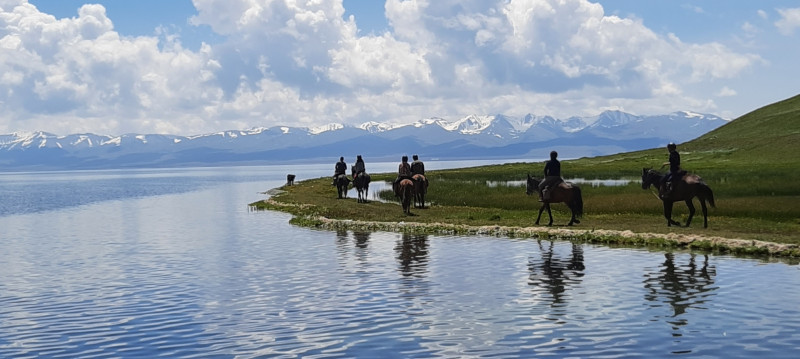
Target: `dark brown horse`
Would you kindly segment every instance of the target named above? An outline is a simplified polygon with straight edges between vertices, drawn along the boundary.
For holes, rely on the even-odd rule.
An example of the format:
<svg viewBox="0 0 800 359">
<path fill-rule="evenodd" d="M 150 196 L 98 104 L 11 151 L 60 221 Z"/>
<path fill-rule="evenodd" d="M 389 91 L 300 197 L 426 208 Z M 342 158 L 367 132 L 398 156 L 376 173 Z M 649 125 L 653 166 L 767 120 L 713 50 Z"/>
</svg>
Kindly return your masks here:
<svg viewBox="0 0 800 359">
<path fill-rule="evenodd" d="M 367 198 L 369 185 L 371 181 L 371 176 L 365 172 L 361 172 L 354 178 L 353 183 L 357 191 L 358 196 L 357 203 L 367 203 Z"/>
<path fill-rule="evenodd" d="M 345 174 L 340 174 L 335 178 L 334 183 L 337 189 L 338 197 L 339 199 L 346 198 L 348 189 L 349 188 L 350 180 Z"/>
<path fill-rule="evenodd" d="M 413 181 L 409 179 L 402 179 L 398 185 L 398 191 L 404 214 L 411 215 L 410 209 L 411 205 L 411 201 L 413 200 L 415 190 L 415 186 Z"/>
<path fill-rule="evenodd" d="M 685 201 L 689 211 L 689 215 L 686 223 L 686 227 L 690 226 L 693 217 L 695 213 L 695 208 L 693 204 L 693 197 L 699 198 L 704 219 L 704 228 L 707 228 L 707 211 L 706 202 L 708 202 L 712 208 L 715 208 L 713 192 L 711 189 L 699 176 L 691 174 L 686 174 L 679 178 L 673 178 L 673 190 L 666 196 L 666 189 L 661 186 L 665 175 L 652 169 L 643 168 L 642 175 L 642 189 L 648 189 L 652 185 L 656 186 L 659 190 L 660 197 L 663 203 L 664 213 L 668 226 L 676 225 L 680 227 L 680 223 L 671 219 L 671 216 L 674 202 L 681 201 Z"/>
<path fill-rule="evenodd" d="M 571 211 L 571 219 L 567 225 L 579 224 L 580 222 L 577 218 L 583 215 L 583 203 L 581 190 L 577 185 L 567 182 L 563 182 L 556 187 L 551 189 L 549 199 L 543 201 L 535 224 L 538 225 L 543 211 L 546 209 L 550 219 L 548 226 L 552 226 L 553 220 L 550 205 L 552 203 L 565 203 Z M 541 196 L 539 189 L 540 180 L 531 177 L 528 173 L 526 189 L 526 194 L 531 195 L 535 192 Z"/>
<path fill-rule="evenodd" d="M 412 179 L 415 183 L 415 188 L 414 203 L 416 208 L 425 208 L 425 196 L 427 192 L 428 184 L 428 180 L 424 175 L 420 174 L 416 174 L 412 176 Z"/>
</svg>

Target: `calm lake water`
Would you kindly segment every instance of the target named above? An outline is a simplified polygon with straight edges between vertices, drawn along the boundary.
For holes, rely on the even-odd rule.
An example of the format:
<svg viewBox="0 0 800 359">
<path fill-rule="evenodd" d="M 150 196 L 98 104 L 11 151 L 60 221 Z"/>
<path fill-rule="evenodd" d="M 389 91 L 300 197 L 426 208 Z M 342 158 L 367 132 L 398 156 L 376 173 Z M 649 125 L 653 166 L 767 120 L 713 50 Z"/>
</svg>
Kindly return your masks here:
<svg viewBox="0 0 800 359">
<path fill-rule="evenodd" d="M 266 197 L 260 193 L 284 184 L 286 173 L 295 173 L 299 180 L 332 174 L 332 165 L 22 173 L 0 173 L 0 358 L 47 357 L 79 358 L 132 357 L 302 357 L 319 358 L 352 357 L 526 357 L 549 355 L 556 357 L 796 357 L 800 347 L 800 271 L 796 265 L 682 252 L 667 253 L 581 244 L 481 236 L 427 236 L 380 232 L 322 231 L 291 226 L 285 213 L 249 211 L 247 204 Z M 394 171 L 395 163 L 370 165 L 370 172 Z M 428 162 L 428 168 L 458 167 L 465 164 Z"/>
</svg>

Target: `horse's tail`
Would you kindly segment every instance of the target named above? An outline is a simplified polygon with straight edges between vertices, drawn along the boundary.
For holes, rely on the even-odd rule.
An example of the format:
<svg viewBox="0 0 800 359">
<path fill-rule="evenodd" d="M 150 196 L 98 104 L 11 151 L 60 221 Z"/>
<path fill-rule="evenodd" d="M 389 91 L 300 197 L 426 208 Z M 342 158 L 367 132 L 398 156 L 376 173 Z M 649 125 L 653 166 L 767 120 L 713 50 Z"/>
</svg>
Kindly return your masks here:
<svg viewBox="0 0 800 359">
<path fill-rule="evenodd" d="M 713 191 L 707 184 L 703 183 L 701 185 L 701 189 L 703 196 L 707 199 L 709 203 L 712 208 L 716 208 L 715 205 Z"/>
<path fill-rule="evenodd" d="M 569 206 L 574 212 L 576 217 L 581 217 L 583 213 L 583 205 L 582 194 L 581 190 L 579 186 L 573 185 L 572 191 L 574 192 L 571 200 Z"/>
</svg>

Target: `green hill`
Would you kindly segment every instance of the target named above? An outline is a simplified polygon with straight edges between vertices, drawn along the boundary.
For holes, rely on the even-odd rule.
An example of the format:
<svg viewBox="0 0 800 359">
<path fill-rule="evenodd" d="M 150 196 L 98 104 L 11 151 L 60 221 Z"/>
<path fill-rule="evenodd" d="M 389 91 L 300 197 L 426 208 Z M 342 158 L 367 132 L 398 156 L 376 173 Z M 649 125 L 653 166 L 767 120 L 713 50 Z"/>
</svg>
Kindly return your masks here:
<svg viewBox="0 0 800 359">
<path fill-rule="evenodd" d="M 736 166 L 766 165 L 784 167 L 788 166 L 797 168 L 800 161 L 800 99 L 799 95 L 794 97 L 769 105 L 749 113 L 725 125 L 682 146 L 686 150 L 713 154 L 709 160 L 718 159 L 724 163 Z"/>
</svg>

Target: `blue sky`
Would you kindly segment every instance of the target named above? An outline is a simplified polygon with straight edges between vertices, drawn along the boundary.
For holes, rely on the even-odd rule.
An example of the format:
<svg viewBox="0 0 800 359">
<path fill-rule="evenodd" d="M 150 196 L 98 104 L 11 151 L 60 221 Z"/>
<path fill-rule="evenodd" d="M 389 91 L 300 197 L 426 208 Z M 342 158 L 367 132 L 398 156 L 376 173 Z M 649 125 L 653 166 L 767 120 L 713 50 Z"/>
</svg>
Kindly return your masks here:
<svg viewBox="0 0 800 359">
<path fill-rule="evenodd" d="M 90 132 L 103 134 L 140 133 L 198 134 L 225 130 L 284 125 L 312 127 L 335 123 L 358 125 L 370 121 L 406 123 L 435 116 L 453 120 L 469 115 L 550 115 L 560 118 L 595 115 L 609 109 L 644 115 L 686 110 L 735 118 L 757 108 L 800 93 L 797 59 L 800 55 L 800 2 L 788 1 L 556 0 L 323 0 L 304 2 L 281 0 L 102 0 L 0 0 L 0 133 L 42 130 L 59 134 Z"/>
</svg>

